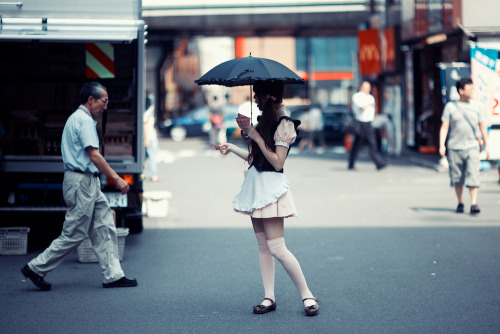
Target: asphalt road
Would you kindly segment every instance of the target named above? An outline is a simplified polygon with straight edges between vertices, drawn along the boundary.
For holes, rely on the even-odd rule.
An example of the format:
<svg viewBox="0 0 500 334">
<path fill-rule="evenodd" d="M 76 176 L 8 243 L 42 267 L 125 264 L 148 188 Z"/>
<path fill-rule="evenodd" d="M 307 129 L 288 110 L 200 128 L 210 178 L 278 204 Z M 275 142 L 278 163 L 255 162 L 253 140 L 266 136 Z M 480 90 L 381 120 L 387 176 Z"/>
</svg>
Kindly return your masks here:
<svg viewBox="0 0 500 334">
<path fill-rule="evenodd" d="M 299 217 L 287 220 L 286 239 L 288 247 L 299 259 L 310 288 L 320 301 L 320 314 L 312 319 L 305 316 L 299 294 L 281 266 L 277 264 L 276 283 L 277 311 L 264 315 L 252 315 L 252 306 L 261 301 L 263 293 L 258 268 L 257 245 L 247 217 L 232 212 L 231 201 L 241 184 L 245 167 L 237 157 L 215 157 L 202 142 L 195 140 L 179 143 L 161 140 L 161 182 L 145 184 L 145 191 L 168 190 L 173 194 L 168 204 L 168 216 L 163 218 L 145 218 L 144 233 L 127 236 L 123 266 L 127 275 L 138 279 L 139 287 L 126 289 L 102 289 L 99 266 L 94 263 L 79 263 L 76 254 L 71 254 L 64 263 L 46 277 L 54 286 L 51 292 L 40 292 L 20 274 L 20 268 L 41 250 L 32 248 L 26 256 L 0 256 L 0 310 L 3 333 L 263 333 L 500 333 L 500 246 L 500 206 L 498 176 L 496 171 L 483 172 L 479 203 L 483 211 L 479 217 L 453 213 L 456 203 L 445 173 L 409 164 L 405 159 L 393 159 L 389 168 L 379 172 L 363 156 L 355 172 L 346 170 L 345 154 L 338 148 L 321 155 L 291 153 L 285 167 L 299 211 Z"/>
</svg>

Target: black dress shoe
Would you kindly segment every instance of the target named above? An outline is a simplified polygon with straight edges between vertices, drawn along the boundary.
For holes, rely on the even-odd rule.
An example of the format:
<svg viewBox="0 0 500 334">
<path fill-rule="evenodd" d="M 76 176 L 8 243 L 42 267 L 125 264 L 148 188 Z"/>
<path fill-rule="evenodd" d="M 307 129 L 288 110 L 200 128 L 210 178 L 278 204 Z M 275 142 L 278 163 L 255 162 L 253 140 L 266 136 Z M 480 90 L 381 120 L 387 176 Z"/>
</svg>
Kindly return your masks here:
<svg viewBox="0 0 500 334">
<path fill-rule="evenodd" d="M 464 211 L 464 205 L 463 203 L 459 203 L 456 209 L 456 213 L 463 213 Z"/>
<path fill-rule="evenodd" d="M 307 316 L 316 316 L 319 310 L 319 304 L 317 299 L 313 297 L 314 298 L 306 298 L 302 300 L 304 301 L 310 299 L 315 301 L 316 302 L 315 305 L 310 305 L 312 306 L 305 307 L 305 312 Z"/>
<path fill-rule="evenodd" d="M 387 167 L 389 165 L 386 163 L 379 165 L 375 168 L 380 171 L 381 170 Z"/>
<path fill-rule="evenodd" d="M 21 272 L 25 277 L 30 279 L 33 283 L 36 286 L 40 289 L 44 291 L 52 290 L 51 289 L 51 284 L 45 281 L 43 277 L 39 275 L 32 271 L 28 265 L 25 265 L 21 270 Z"/>
<path fill-rule="evenodd" d="M 134 287 L 138 285 L 137 280 L 135 279 L 127 279 L 126 277 L 122 277 L 122 278 L 116 281 L 108 283 L 103 283 L 103 288 L 107 288 L 124 287 Z"/>
<path fill-rule="evenodd" d="M 268 300 L 271 301 L 272 304 L 268 306 L 260 304 L 253 307 L 253 313 L 256 314 L 263 314 L 268 312 L 273 311 L 276 309 L 276 304 L 272 299 L 268 298 L 264 298 L 264 300 Z"/>
</svg>

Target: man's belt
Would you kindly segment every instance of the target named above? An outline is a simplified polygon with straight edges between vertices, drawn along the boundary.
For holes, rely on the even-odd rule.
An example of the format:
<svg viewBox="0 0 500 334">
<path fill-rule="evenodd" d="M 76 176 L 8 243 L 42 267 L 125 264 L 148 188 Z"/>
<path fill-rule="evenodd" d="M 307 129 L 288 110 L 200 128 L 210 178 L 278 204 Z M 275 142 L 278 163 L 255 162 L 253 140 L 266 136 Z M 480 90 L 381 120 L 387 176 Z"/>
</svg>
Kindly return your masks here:
<svg viewBox="0 0 500 334">
<path fill-rule="evenodd" d="M 97 173 L 84 172 L 80 170 L 74 169 L 76 170 L 71 170 L 71 171 L 82 174 L 89 174 L 95 177 L 99 177 L 100 175 L 100 173 L 95 172 Z"/>
</svg>

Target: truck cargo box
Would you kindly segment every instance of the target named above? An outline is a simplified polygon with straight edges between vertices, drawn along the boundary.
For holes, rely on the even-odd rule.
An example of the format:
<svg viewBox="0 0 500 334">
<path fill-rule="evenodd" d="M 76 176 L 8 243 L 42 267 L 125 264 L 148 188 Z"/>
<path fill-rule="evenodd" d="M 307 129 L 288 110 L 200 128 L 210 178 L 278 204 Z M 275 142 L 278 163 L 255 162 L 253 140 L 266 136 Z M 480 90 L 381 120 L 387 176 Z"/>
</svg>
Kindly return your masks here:
<svg viewBox="0 0 500 334">
<path fill-rule="evenodd" d="M 117 214 L 117 224 L 122 225 L 132 224 L 131 232 L 142 229 L 142 180 L 143 156 L 144 64 L 145 24 L 140 18 L 141 8 L 140 1 L 43 1 L 31 0 L 0 6 L 0 136 L 0 181 L 3 185 L 0 190 L 0 225 L 5 226 L 22 212 L 44 211 L 65 211 L 65 206 L 61 191 L 63 168 L 60 145 L 62 132 L 66 120 L 79 105 L 79 91 L 85 82 L 97 81 L 107 87 L 109 98 L 108 110 L 98 122 L 97 128 L 100 142 L 100 151 L 114 170 L 129 181 L 132 190 L 122 197 L 106 177 L 101 177 L 102 186 Z"/>
</svg>

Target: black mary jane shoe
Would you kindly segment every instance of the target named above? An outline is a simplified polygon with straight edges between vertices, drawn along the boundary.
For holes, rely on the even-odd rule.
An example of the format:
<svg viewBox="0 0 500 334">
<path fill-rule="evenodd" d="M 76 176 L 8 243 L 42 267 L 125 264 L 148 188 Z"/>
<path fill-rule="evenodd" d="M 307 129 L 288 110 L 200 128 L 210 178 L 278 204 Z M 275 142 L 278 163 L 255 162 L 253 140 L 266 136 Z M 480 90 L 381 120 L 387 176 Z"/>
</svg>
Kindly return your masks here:
<svg viewBox="0 0 500 334">
<path fill-rule="evenodd" d="M 269 300 L 271 303 L 272 304 L 268 306 L 260 304 L 253 307 L 253 313 L 256 314 L 264 314 L 268 312 L 273 311 L 276 309 L 276 304 L 272 299 L 268 298 L 264 298 L 264 300 Z"/>
<path fill-rule="evenodd" d="M 306 300 L 313 300 L 317 303 L 314 305 L 313 305 L 305 307 L 305 312 L 307 316 L 316 316 L 319 310 L 319 300 L 314 297 L 312 298 L 307 298 L 303 299 L 303 303 Z"/>
</svg>

